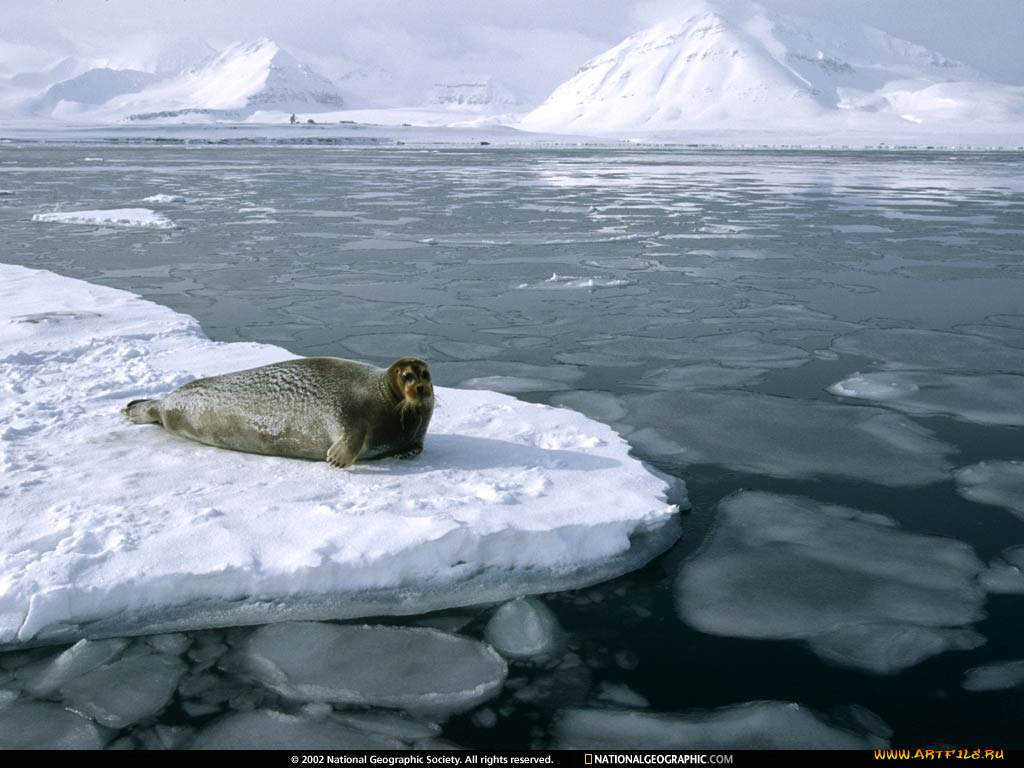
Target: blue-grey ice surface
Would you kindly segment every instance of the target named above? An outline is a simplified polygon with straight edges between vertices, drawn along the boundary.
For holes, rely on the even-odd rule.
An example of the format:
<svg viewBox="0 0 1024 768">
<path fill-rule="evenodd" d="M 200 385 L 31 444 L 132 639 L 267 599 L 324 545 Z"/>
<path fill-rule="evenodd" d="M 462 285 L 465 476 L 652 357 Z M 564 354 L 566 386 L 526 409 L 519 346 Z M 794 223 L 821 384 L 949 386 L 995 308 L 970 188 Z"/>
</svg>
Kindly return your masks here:
<svg viewBox="0 0 1024 768">
<path fill-rule="evenodd" d="M 440 739 L 472 746 L 873 746 L 886 742 L 1022 745 L 1019 686 L 990 696 L 963 691 L 963 680 L 1006 681 L 1024 584 L 1018 467 L 1023 460 L 1018 394 L 1024 363 L 1024 159 L 1015 152 L 574 148 L 205 146 L 199 133 L 189 146 L 0 146 L 0 188 L 17 191 L 0 206 L 4 259 L 126 289 L 197 318 L 212 339 L 276 343 L 297 354 L 354 357 L 383 365 L 407 353 L 426 357 L 442 385 L 505 391 L 530 401 L 572 408 L 614 426 L 655 469 L 688 479 L 694 503 L 677 550 L 638 574 L 541 602 L 559 618 L 565 649 L 558 658 L 513 664 L 500 691 L 464 715 L 438 717 L 288 698 L 302 686 L 270 688 L 238 664 L 254 629 L 215 630 L 103 645 L 0 653 L 0 731 L 11 745 L 153 747 L 414 744 Z M 114 731 L 66 708 L 64 689 L 83 697 L 89 676 L 134 658 L 155 659 L 153 669 L 187 667 L 162 711 Z M 164 230 L 31 221 L 38 212 L 123 210 L 161 193 L 185 200 L 151 203 L 178 226 Z M 481 642 L 498 607 L 407 619 Z M 24 326 L 51 331 L 60 318 L 35 317 Z M 164 695 L 153 685 L 149 709 Z M 317 668 L 293 668 L 294 680 Z M 749 504 L 739 525 L 736 503 Z"/>
<path fill-rule="evenodd" d="M 983 591 L 975 580 L 983 566 L 968 546 L 960 542 L 898 531 L 888 518 L 800 498 L 746 491 L 721 502 L 715 528 L 700 552 L 685 563 L 677 579 L 678 609 L 683 620 L 708 633 L 745 637 L 803 639 L 817 655 L 834 662 L 880 673 L 897 672 L 945 650 L 970 650 L 984 643 L 983 637 L 965 627 L 982 618 Z"/>
</svg>

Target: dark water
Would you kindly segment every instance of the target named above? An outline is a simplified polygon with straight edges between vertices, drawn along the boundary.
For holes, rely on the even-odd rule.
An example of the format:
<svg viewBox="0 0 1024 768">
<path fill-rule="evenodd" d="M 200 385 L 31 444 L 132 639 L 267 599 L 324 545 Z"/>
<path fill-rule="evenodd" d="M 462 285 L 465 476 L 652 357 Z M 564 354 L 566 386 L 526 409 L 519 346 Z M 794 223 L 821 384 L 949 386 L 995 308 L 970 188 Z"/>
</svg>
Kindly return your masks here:
<svg viewBox="0 0 1024 768">
<path fill-rule="evenodd" d="M 124 289 L 198 318 L 210 338 L 275 343 L 299 354 L 350 357 L 386 364 L 405 354 L 425 357 L 442 385 L 503 389 L 527 400 L 574 407 L 621 430 L 644 460 L 687 481 L 693 505 L 676 548 L 638 572 L 588 590 L 544 597 L 570 640 L 561 660 L 512 666 L 506 689 L 484 709 L 445 721 L 442 738 L 467 746 L 544 746 L 562 741 L 553 727 L 568 708 L 631 708 L 650 713 L 686 713 L 763 700 L 796 702 L 833 724 L 885 734 L 894 744 L 1021 747 L 1022 688 L 968 692 L 963 686 L 967 669 L 1024 657 L 1021 594 L 984 593 L 979 569 L 1024 540 L 1022 491 L 1004 492 L 995 505 L 960 495 L 955 471 L 978 463 L 1024 461 L 1020 375 L 1024 368 L 1024 158 L 1020 154 L 927 152 L 514 150 L 61 146 L 6 146 L 0 154 L 0 217 L 1 259 Z M 822 562 L 822 552 L 858 547 L 860 527 L 827 526 L 796 545 L 727 544 L 743 527 L 720 533 L 720 546 L 697 550 L 724 517 L 720 503 L 742 491 L 798 498 L 815 509 L 835 505 L 887 516 L 899 529 L 866 522 L 868 554 L 794 578 L 791 562 Z M 910 628 L 915 649 L 946 630 L 977 638 L 900 669 L 879 672 L 815 653 L 808 644 L 820 631 L 822 604 L 832 601 L 830 629 L 860 623 Z M 153 193 L 184 195 L 185 203 L 150 204 L 180 225 L 168 232 L 32 223 L 34 212 L 136 206 Z M 116 734 L 125 746 L 153 745 L 153 724 L 183 726 L 180 743 L 229 710 L 293 706 L 250 684 L 250 691 L 197 716 L 180 690 L 161 714 Z M 856 372 L 908 374 L 919 389 L 885 407 L 825 391 Z M 913 566 L 904 546 L 944 552 L 949 543 L 884 535 L 897 530 L 963 542 L 951 592 L 928 592 L 936 573 Z M 736 575 L 715 605 L 684 606 L 683 582 L 697 577 L 693 559 Z M 890 578 L 917 584 L 923 597 L 894 617 Z M 745 615 L 744 581 L 773 608 L 771 621 Z M 489 611 L 454 616 L 464 634 L 481 636 Z M 959 600 L 971 616 L 953 621 L 936 606 Z M 649 703 L 608 694 L 622 685 Z M 965 404 L 992 402 L 988 417 Z M 8 654 L 9 670 L 24 662 Z"/>
</svg>

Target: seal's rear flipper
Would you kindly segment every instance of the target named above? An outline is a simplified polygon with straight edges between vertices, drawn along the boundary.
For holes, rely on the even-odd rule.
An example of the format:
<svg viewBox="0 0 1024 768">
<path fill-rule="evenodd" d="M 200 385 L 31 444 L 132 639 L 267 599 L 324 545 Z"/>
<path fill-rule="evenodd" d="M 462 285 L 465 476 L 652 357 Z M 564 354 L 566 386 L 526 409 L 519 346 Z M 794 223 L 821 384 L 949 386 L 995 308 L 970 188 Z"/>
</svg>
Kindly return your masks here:
<svg viewBox="0 0 1024 768">
<path fill-rule="evenodd" d="M 159 400 L 145 399 L 130 401 L 122 411 L 129 421 L 137 424 L 160 423 L 161 421 L 158 408 L 159 404 Z"/>
</svg>

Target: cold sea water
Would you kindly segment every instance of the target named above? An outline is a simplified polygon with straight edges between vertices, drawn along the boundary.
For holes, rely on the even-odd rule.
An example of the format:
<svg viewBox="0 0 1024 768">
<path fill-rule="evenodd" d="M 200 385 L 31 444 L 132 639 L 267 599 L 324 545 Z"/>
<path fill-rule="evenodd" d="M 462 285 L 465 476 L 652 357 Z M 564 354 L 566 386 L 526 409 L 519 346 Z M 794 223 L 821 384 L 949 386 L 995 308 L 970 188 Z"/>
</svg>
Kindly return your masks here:
<svg viewBox="0 0 1024 768">
<path fill-rule="evenodd" d="M 691 501 L 677 546 L 638 571 L 588 589 L 541 596 L 562 629 L 563 645 L 549 658 L 513 662 L 501 693 L 472 711 L 426 722 L 365 712 L 346 722 L 411 743 L 506 747 L 680 745 L 724 747 L 812 743 L 1024 748 L 1024 576 L 1024 155 L 1011 152 L 657 149 L 577 149 L 290 146 L 7 144 L 1 147 L 0 259 L 131 291 L 196 318 L 211 339 L 271 342 L 299 354 L 350 357 L 385 365 L 406 354 L 427 358 L 440 385 L 503 391 L 529 401 L 573 408 L 615 427 L 649 465 L 686 480 Z M 223 662 L 250 628 L 186 633 L 152 647 L 187 664 L 147 693 L 103 738 L 119 747 L 185 747 L 232 713 L 267 709 L 325 718 L 325 710 L 282 698 Z M 65 704 L 61 690 L 25 691 L 26 672 L 63 648 L 0 653 L 0 713 L 17 711 L 46 744 L 46 714 Z M 32 222 L 36 212 L 138 207 L 157 209 L 178 225 L 165 231 Z M 437 626 L 480 639 L 493 607 L 372 622 Z M 154 193 L 181 198 L 141 204 Z"/>
</svg>

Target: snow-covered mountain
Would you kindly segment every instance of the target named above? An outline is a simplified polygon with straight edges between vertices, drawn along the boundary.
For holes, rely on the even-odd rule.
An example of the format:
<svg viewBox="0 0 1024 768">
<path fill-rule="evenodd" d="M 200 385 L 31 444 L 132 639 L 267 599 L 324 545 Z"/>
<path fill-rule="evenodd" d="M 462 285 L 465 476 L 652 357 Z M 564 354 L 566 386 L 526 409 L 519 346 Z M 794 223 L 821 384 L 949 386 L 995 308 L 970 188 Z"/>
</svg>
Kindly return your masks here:
<svg viewBox="0 0 1024 768">
<path fill-rule="evenodd" d="M 160 80 L 158 75 L 136 70 L 118 70 L 107 68 L 94 68 L 77 76 L 57 83 L 49 88 L 42 97 L 32 105 L 31 110 L 37 114 L 52 115 L 56 110 L 66 114 L 102 104 L 122 94 L 135 93 Z"/>
<path fill-rule="evenodd" d="M 255 41 L 233 45 L 204 66 L 178 75 L 137 93 L 121 96 L 106 103 L 101 111 L 105 116 L 138 119 L 181 116 L 191 114 L 209 114 L 242 117 L 258 110 L 282 110 L 320 111 L 340 108 L 344 103 L 341 94 L 331 81 L 314 71 L 270 40 L 263 38 Z"/>
<path fill-rule="evenodd" d="M 167 73 L 174 74 L 202 68 L 217 58 L 217 51 L 204 41 L 192 38 L 178 38 L 163 48 L 157 57 L 153 66 L 155 73 Z"/>
<path fill-rule="evenodd" d="M 522 121 L 527 129 L 605 132 L 646 130 L 660 131 L 702 127 L 751 128 L 804 126 L 835 118 L 849 122 L 863 117 L 872 124 L 975 119 L 983 113 L 987 119 L 1012 122 L 1024 119 L 1024 89 L 987 82 L 973 69 L 938 53 L 867 26 L 833 24 L 817 20 L 773 16 L 754 3 L 720 6 L 706 2 L 690 6 L 691 12 L 643 30 L 590 61 Z"/>
<path fill-rule="evenodd" d="M 28 89 L 35 88 L 45 88 L 60 82 L 74 77 L 88 70 L 90 66 L 80 59 L 73 57 L 65 57 L 47 68 L 37 71 L 20 72 L 7 79 L 8 84 L 15 87 Z"/>
<path fill-rule="evenodd" d="M 259 110 L 317 112 L 340 109 L 345 102 L 335 84 L 268 39 L 236 44 L 217 54 L 204 42 L 180 39 L 163 50 L 155 59 L 154 72 L 89 65 L 70 58 L 44 70 L 16 74 L 0 82 L 0 107 L 8 113 L 101 122 L 194 116 L 244 118 Z"/>
</svg>

